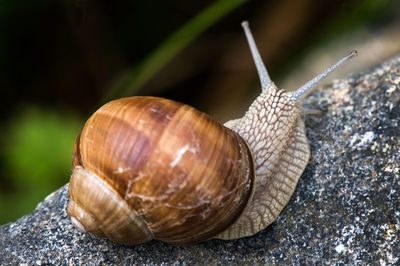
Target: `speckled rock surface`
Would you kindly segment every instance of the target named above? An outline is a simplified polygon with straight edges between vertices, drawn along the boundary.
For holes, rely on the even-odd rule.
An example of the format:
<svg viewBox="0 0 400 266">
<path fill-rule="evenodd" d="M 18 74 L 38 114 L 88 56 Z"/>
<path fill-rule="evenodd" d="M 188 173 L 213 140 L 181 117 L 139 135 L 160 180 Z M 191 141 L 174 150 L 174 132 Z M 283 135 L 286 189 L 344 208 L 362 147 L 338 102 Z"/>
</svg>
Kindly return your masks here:
<svg viewBox="0 0 400 266">
<path fill-rule="evenodd" d="M 213 240 L 186 247 L 173 246 L 156 241 L 136 246 L 124 246 L 79 233 L 66 217 L 67 185 L 49 196 L 32 214 L 23 217 L 14 223 L 0 227 L 0 264 L 80 264 L 88 262 L 95 264 L 219 264 L 266 264 L 322 265 L 363 264 L 400 265 L 400 58 L 394 58 L 370 72 L 351 76 L 313 94 L 305 103 L 307 109 L 321 109 L 323 114 L 305 117 L 312 153 L 312 161 L 307 167 L 290 202 L 275 222 L 265 230 L 252 237 L 231 241 Z"/>
</svg>

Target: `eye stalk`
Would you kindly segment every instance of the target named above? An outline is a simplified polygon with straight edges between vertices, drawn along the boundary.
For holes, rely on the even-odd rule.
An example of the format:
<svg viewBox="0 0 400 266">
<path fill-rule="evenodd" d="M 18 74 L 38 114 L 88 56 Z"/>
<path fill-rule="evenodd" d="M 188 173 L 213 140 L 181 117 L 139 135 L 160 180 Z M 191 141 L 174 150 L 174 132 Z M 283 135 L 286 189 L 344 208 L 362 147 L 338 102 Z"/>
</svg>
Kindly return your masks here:
<svg viewBox="0 0 400 266">
<path fill-rule="evenodd" d="M 257 70 L 260 80 L 262 89 L 264 90 L 268 90 L 272 84 L 272 82 L 267 71 L 259 52 L 254 39 L 252 35 L 251 31 L 249 27 L 249 23 L 247 21 L 243 21 L 241 25 L 242 25 L 253 57 L 254 62 L 256 66 Z"/>
<path fill-rule="evenodd" d="M 249 23 L 247 21 L 243 21 L 241 24 L 244 30 L 257 70 L 260 80 L 262 89 L 268 91 L 272 84 L 272 82 L 266 69 L 249 27 Z M 351 58 L 357 56 L 358 52 L 354 49 L 353 51 L 333 65 L 302 86 L 290 95 L 297 103 L 303 100 L 309 93 L 311 93 L 313 88 L 338 67 Z"/>
<path fill-rule="evenodd" d="M 338 61 L 333 65 L 302 86 L 298 89 L 291 95 L 293 99 L 294 99 L 298 102 L 302 101 L 308 94 L 312 92 L 312 91 L 318 83 L 319 83 L 332 72 L 341 65 L 350 59 L 358 55 L 358 51 L 354 50 L 351 52 L 346 56 Z"/>
</svg>

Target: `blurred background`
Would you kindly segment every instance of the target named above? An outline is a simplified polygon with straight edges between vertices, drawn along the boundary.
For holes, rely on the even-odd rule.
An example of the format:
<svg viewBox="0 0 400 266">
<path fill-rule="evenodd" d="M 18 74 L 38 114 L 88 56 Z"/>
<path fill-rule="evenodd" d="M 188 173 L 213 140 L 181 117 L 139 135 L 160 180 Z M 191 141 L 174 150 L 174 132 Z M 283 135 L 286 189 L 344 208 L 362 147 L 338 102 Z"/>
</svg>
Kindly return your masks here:
<svg viewBox="0 0 400 266">
<path fill-rule="evenodd" d="M 300 86 L 353 49 L 357 49 L 361 55 L 333 74 L 333 78 L 343 78 L 353 72 L 364 71 L 400 52 L 400 3 L 394 0 L 275 0 L 255 1 L 247 0 L 188 1 L 158 0 L 143 1 L 125 0 L 116 1 L 96 0 L 0 0 L 0 85 L 2 102 L 0 113 L 0 224 L 10 222 L 32 211 L 47 195 L 68 182 L 70 174 L 74 141 L 85 121 L 94 111 L 108 100 L 131 95 L 149 95 L 165 97 L 190 104 L 223 122 L 241 116 L 260 90 L 257 74 L 240 23 L 244 20 L 248 20 L 272 80 L 281 88 L 290 90 Z"/>
</svg>

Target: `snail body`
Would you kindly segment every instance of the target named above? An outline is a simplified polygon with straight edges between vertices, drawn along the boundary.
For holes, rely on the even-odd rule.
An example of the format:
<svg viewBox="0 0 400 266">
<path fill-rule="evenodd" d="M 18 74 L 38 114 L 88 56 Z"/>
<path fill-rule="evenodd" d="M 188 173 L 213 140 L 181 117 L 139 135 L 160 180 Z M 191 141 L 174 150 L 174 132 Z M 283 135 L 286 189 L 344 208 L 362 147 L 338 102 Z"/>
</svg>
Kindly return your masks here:
<svg viewBox="0 0 400 266">
<path fill-rule="evenodd" d="M 308 163 L 310 151 L 301 114 L 301 101 L 319 81 L 357 52 L 353 52 L 293 93 L 280 90 L 272 83 L 264 66 L 246 21 L 243 25 L 261 81 L 262 91 L 242 118 L 229 121 L 223 125 L 207 115 L 187 105 L 170 100 L 154 97 L 132 97 L 115 100 L 104 105 L 89 118 L 76 141 L 73 162 L 73 172 L 69 186 L 68 216 L 77 228 L 99 237 L 106 237 L 113 241 L 128 244 L 139 244 L 153 239 L 176 244 L 194 243 L 213 238 L 234 239 L 253 235 L 273 222 L 290 199 L 298 180 Z"/>
</svg>

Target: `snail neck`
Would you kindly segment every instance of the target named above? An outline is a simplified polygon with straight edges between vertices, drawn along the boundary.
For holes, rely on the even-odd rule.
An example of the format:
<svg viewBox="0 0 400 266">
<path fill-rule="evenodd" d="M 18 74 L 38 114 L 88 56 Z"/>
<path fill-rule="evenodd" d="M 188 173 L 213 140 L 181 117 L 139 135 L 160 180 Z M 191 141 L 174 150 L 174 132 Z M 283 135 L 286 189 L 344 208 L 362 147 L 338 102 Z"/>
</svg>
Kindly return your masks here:
<svg viewBox="0 0 400 266">
<path fill-rule="evenodd" d="M 309 154 L 309 148 L 305 133 L 304 125 L 300 117 L 300 106 L 287 92 L 274 88 L 267 91 L 263 91 L 250 107 L 243 118 L 231 121 L 225 125 L 238 133 L 242 138 L 246 140 L 254 155 L 256 178 L 254 195 L 250 203 L 241 216 L 233 225 L 216 238 L 233 239 L 252 235 L 265 228 L 273 222 L 287 203 L 296 186 L 297 181 L 308 162 Z"/>
<path fill-rule="evenodd" d="M 269 171 L 263 170 L 266 166 L 266 157 L 268 160 L 268 164 L 272 164 L 270 160 L 275 154 L 279 153 L 288 139 L 300 115 L 300 108 L 297 102 L 291 98 L 291 96 L 283 90 L 278 90 L 273 83 L 270 89 L 261 93 L 251 105 L 243 118 L 236 122 L 236 126 L 233 130 L 240 134 L 247 142 L 253 151 L 257 174 L 264 174 Z"/>
</svg>

